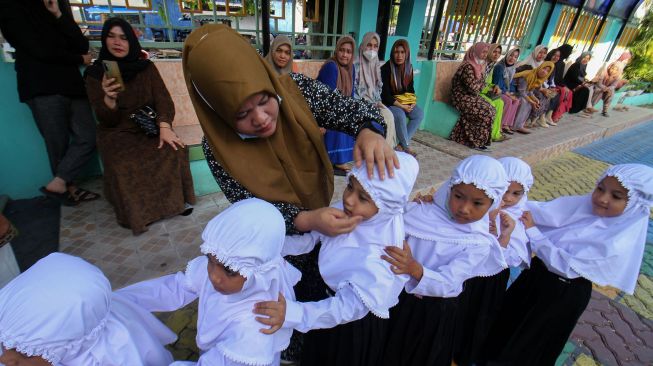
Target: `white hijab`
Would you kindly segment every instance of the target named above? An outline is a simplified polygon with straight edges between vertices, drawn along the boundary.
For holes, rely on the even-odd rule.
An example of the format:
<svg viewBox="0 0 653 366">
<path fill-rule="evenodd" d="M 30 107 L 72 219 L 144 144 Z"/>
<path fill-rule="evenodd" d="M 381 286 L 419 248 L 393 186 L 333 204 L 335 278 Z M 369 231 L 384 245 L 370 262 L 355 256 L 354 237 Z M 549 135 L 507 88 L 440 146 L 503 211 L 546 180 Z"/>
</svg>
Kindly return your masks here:
<svg viewBox="0 0 653 366">
<path fill-rule="evenodd" d="M 508 183 L 513 182 L 519 183 L 524 188 L 524 194 L 518 203 L 510 207 L 506 207 L 501 210 L 510 215 L 512 219 L 516 221 L 516 227 L 511 236 L 511 240 L 509 246 L 519 257 L 524 263 L 529 264 L 531 257 L 531 253 L 527 245 L 528 239 L 520 219 L 523 213 L 527 209 L 526 205 L 528 200 L 527 194 L 534 183 L 534 179 L 529 165 L 520 159 L 513 157 L 505 157 L 498 160 L 504 168 L 508 179 Z"/>
<path fill-rule="evenodd" d="M 27 356 L 39 356 L 54 365 L 69 366 L 146 365 L 157 366 L 172 363 L 172 357 L 163 345 L 176 341 L 176 335 L 155 318 L 152 314 L 116 294 L 112 294 L 110 283 L 98 268 L 79 258 L 60 253 L 54 253 L 42 259 L 12 281 L 0 291 L 0 342 L 6 349 L 14 349 Z"/>
<path fill-rule="evenodd" d="M 623 213 L 616 217 L 599 217 L 592 213 L 591 195 L 561 197 L 549 202 L 529 202 L 528 207 L 538 228 L 555 246 L 562 250 L 563 256 L 573 270 L 581 276 L 602 286 L 609 285 L 620 289 L 632 295 L 635 288 L 644 251 L 650 209 L 653 205 L 653 168 L 639 164 L 620 164 L 608 168 L 600 178 L 598 183 L 608 176 L 615 177 L 628 191 L 628 203 Z"/>
<path fill-rule="evenodd" d="M 302 274 L 285 261 L 280 254 L 285 238 L 285 224 L 282 216 L 274 206 L 263 200 L 252 198 L 235 203 L 210 221 L 202 234 L 203 243 L 200 247 L 202 253 L 213 255 L 222 264 L 246 278 L 242 291 L 236 294 L 224 295 L 216 291 L 209 280 L 206 267 L 207 259 L 204 255 L 189 262 L 186 274 L 192 283 L 187 284 L 200 294 L 198 321 L 197 346 L 204 351 L 214 347 L 227 358 L 233 361 L 250 365 L 267 365 L 273 363 L 274 355 L 287 347 L 292 333 L 292 329 L 281 329 L 272 335 L 260 334 L 261 324 L 256 321 L 252 311 L 255 303 L 262 301 L 276 301 L 280 292 L 288 299 L 294 300 L 293 286 L 299 281 Z"/>
<path fill-rule="evenodd" d="M 490 255 L 484 264 L 477 269 L 475 276 L 492 276 L 507 267 L 497 238 L 489 232 L 489 216 L 487 212 L 481 220 L 467 224 L 456 223 L 452 218 L 448 204 L 451 188 L 459 183 L 472 184 L 483 192 L 494 201 L 488 212 L 496 209 L 500 204 L 502 197 L 508 186 L 508 181 L 503 168 L 498 161 L 490 157 L 479 155 L 473 155 L 460 162 L 454 170 L 450 179 L 437 190 L 434 197 L 434 204 L 410 204 L 410 217 L 416 219 L 410 219 L 406 216 L 406 234 L 410 235 L 419 239 L 449 244 L 464 245 L 487 245 L 491 247 Z"/>
<path fill-rule="evenodd" d="M 531 53 L 531 54 L 527 56 L 527 58 L 522 61 L 517 63 L 516 67 L 518 68 L 521 66 L 525 65 L 529 65 L 534 69 L 535 69 L 541 65 L 544 61 L 544 59 L 541 60 L 543 61 L 537 61 L 536 58 L 538 54 L 542 49 L 546 49 L 547 47 L 543 45 L 539 45 L 534 48 L 534 49 Z"/>
<path fill-rule="evenodd" d="M 326 284 L 335 291 L 346 285 L 351 285 L 368 309 L 377 316 L 383 318 L 389 318 L 388 310 L 398 302 L 398 297 L 408 277 L 398 276 L 391 272 L 389 264 L 380 258 L 386 246 L 402 247 L 405 236 L 403 216 L 404 208 L 410 195 L 419 170 L 419 165 L 415 158 L 407 153 L 397 153 L 401 168 L 396 170 L 394 178 L 379 179 L 377 168 L 373 178 L 369 179 L 365 165 L 352 169 L 347 178 L 354 176 L 369 195 L 379 211 L 371 218 L 360 223 L 351 233 L 330 237 L 323 236 L 319 257 L 319 270 Z M 342 203 L 340 202 L 333 206 L 342 209 Z"/>
</svg>

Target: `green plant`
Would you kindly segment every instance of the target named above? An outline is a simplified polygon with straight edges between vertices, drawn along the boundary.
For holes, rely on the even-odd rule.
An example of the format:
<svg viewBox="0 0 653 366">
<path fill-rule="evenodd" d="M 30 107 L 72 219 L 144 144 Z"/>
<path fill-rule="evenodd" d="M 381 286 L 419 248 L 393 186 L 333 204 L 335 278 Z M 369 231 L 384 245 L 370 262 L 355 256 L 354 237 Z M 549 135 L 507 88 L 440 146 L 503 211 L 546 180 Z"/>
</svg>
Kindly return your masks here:
<svg viewBox="0 0 653 366">
<path fill-rule="evenodd" d="M 632 54 L 632 59 L 624 71 L 624 77 L 630 80 L 637 81 L 653 82 L 653 10 L 650 7 L 639 26 L 639 32 L 635 38 L 628 46 L 628 48 Z"/>
<path fill-rule="evenodd" d="M 168 18 L 165 7 L 164 3 L 162 3 L 166 0 L 160 0 L 158 3 L 158 7 L 157 12 L 159 16 L 165 24 L 168 24 Z"/>
</svg>

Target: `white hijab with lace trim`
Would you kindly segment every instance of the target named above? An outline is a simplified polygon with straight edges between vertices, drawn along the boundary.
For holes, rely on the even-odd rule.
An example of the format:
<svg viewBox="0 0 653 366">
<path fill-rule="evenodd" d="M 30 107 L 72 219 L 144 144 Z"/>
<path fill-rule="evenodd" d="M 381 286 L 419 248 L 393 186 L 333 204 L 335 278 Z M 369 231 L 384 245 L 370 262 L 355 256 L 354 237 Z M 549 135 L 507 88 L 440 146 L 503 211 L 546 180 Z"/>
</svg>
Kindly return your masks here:
<svg viewBox="0 0 653 366">
<path fill-rule="evenodd" d="M 405 236 L 404 230 L 403 213 L 419 171 L 418 161 L 409 154 L 397 152 L 401 168 L 396 170 L 394 178 L 379 179 L 378 171 L 375 167 L 373 178 L 369 180 L 365 164 L 353 169 L 347 176 L 356 178 L 363 188 L 367 192 L 378 209 L 378 213 L 371 218 L 360 223 L 352 232 L 332 237 L 322 236 L 319 258 L 319 270 L 326 284 L 335 291 L 344 286 L 351 285 L 367 308 L 375 315 L 382 318 L 388 318 L 390 308 L 397 304 L 399 295 L 409 277 L 395 275 L 390 269 L 390 265 L 381 258 L 386 246 L 402 247 Z M 342 201 L 332 206 L 342 209 Z"/>
<path fill-rule="evenodd" d="M 61 253 L 53 253 L 42 259 L 12 281 L 0 291 L 0 342 L 5 349 L 13 349 L 27 356 L 39 356 L 54 365 L 66 366 L 157 365 L 169 364 L 173 359 L 163 345 L 176 341 L 176 335 L 147 311 L 111 292 L 110 283 L 99 269 L 82 259 Z"/>
<path fill-rule="evenodd" d="M 601 182 L 607 176 L 615 177 L 628 192 L 628 203 L 623 213 L 615 217 L 600 217 L 593 214 L 592 210 L 591 195 L 561 197 L 549 202 L 529 202 L 527 206 L 531 212 L 536 226 L 557 248 L 561 249 L 561 260 L 567 261 L 572 269 L 579 275 L 602 286 L 609 285 L 620 289 L 629 294 L 633 294 L 639 273 L 646 241 L 646 235 L 650 210 L 653 204 L 653 168 L 639 164 L 621 164 L 609 167 L 597 181 Z"/>
<path fill-rule="evenodd" d="M 475 270 L 475 276 L 492 276 L 507 267 L 497 238 L 489 232 L 489 211 L 497 208 L 508 186 L 506 175 L 502 166 L 498 161 L 490 157 L 478 155 L 473 155 L 460 162 L 454 170 L 450 179 L 437 190 L 434 196 L 434 204 L 410 204 L 409 215 L 405 216 L 406 233 L 419 239 L 446 244 L 465 245 L 486 245 L 491 247 L 490 254 L 485 262 Z M 468 224 L 459 224 L 453 220 L 448 203 L 452 187 L 461 183 L 473 185 L 484 192 L 493 202 L 491 207 L 482 219 Z"/>
<path fill-rule="evenodd" d="M 523 224 L 520 220 L 523 212 L 527 210 L 528 193 L 534 182 L 534 179 L 529 165 L 520 159 L 513 157 L 506 157 L 498 159 L 504 168 L 509 182 L 518 182 L 523 188 L 524 194 L 518 203 L 510 207 L 501 208 L 503 211 L 509 214 L 512 219 L 516 221 L 515 225 L 508 248 L 514 252 L 526 265 L 530 265 L 531 256 L 531 252 L 528 246 L 528 239 Z M 499 218 L 497 215 L 497 227 L 499 227 Z"/>
<path fill-rule="evenodd" d="M 280 254 L 285 238 L 285 225 L 282 215 L 274 206 L 263 200 L 252 198 L 235 203 L 210 221 L 202 234 L 203 243 L 200 247 L 201 253 L 212 255 L 222 264 L 246 278 L 242 291 L 236 294 L 224 295 L 214 289 L 208 277 L 206 266 L 207 260 L 205 256 L 197 258 L 189 263 L 186 273 L 190 283 L 186 284 L 199 293 L 198 331 L 196 339 L 198 347 L 204 351 L 215 348 L 229 360 L 249 365 L 267 365 L 272 364 L 276 353 L 288 347 L 292 329 L 281 329 L 272 335 L 265 335 L 260 332 L 262 325 L 255 320 L 255 316 L 252 312 L 255 303 L 262 301 L 276 301 L 280 292 L 289 300 L 294 300 L 293 286 L 300 280 L 301 273 L 284 260 Z"/>
</svg>

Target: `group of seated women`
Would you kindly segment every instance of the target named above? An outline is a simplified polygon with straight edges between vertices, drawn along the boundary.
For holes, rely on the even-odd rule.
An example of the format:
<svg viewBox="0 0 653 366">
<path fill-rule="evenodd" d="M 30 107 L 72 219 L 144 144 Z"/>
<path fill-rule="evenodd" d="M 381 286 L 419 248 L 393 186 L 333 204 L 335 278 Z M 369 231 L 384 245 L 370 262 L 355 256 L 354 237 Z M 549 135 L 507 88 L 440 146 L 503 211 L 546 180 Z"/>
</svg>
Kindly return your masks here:
<svg viewBox="0 0 653 366">
<path fill-rule="evenodd" d="M 407 41 L 403 39 L 397 40 L 392 47 L 390 60 L 382 65 L 378 53 L 380 38 L 376 32 L 367 32 L 357 48 L 355 40 L 350 36 L 341 37 L 336 45 L 333 55 L 322 66 L 316 79 L 325 84 L 332 90 L 337 90 L 343 95 L 365 100 L 377 106 L 387 126 L 386 133 L 386 140 L 389 145 L 399 151 L 403 151 L 415 155 L 414 151 L 410 148 L 410 141 L 423 119 L 423 110 L 417 106 L 413 80 L 413 69 L 410 57 L 410 49 Z M 324 140 L 329 158 L 336 174 L 343 175 L 350 170 L 353 159 L 354 138 L 347 134 L 333 130 L 324 130 Z M 292 43 L 288 37 L 280 35 L 274 39 L 269 54 L 265 57 L 280 74 L 292 73 Z"/>
<path fill-rule="evenodd" d="M 452 80 L 452 104 L 459 111 L 460 116 L 450 135 L 450 139 L 474 149 L 488 152 L 491 142 L 506 141 L 513 133 L 530 134 L 532 128 L 556 126 L 565 113 L 578 113 L 585 118 L 598 111 L 593 106 L 603 100 L 602 116 L 608 117 L 608 109 L 616 89 L 624 84 L 621 75 L 629 56 L 628 52 L 601 71 L 591 81 L 587 79 L 587 65 L 591 58 L 591 52 L 583 52 L 566 71 L 566 61 L 572 53 L 573 46 L 566 44 L 549 51 L 544 45 L 539 45 L 523 60 L 518 62 L 521 50 L 517 47 L 508 50 L 502 59 L 502 45 L 479 42 L 468 49 L 461 64 Z"/>
</svg>

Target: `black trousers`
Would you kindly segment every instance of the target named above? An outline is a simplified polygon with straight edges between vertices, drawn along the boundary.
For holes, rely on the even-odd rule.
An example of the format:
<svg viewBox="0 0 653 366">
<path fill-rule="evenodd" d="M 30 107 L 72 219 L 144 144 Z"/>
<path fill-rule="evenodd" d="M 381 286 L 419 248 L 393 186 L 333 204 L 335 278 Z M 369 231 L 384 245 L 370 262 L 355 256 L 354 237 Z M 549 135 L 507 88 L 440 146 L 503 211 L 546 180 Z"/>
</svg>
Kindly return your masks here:
<svg viewBox="0 0 653 366">
<path fill-rule="evenodd" d="M 26 102 L 31 110 L 39 130 L 44 139 L 53 175 L 62 179 L 68 183 L 77 178 L 85 164 L 92 158 L 96 143 L 96 125 L 90 105 L 86 98 L 73 98 L 61 95 L 36 96 Z"/>
</svg>

